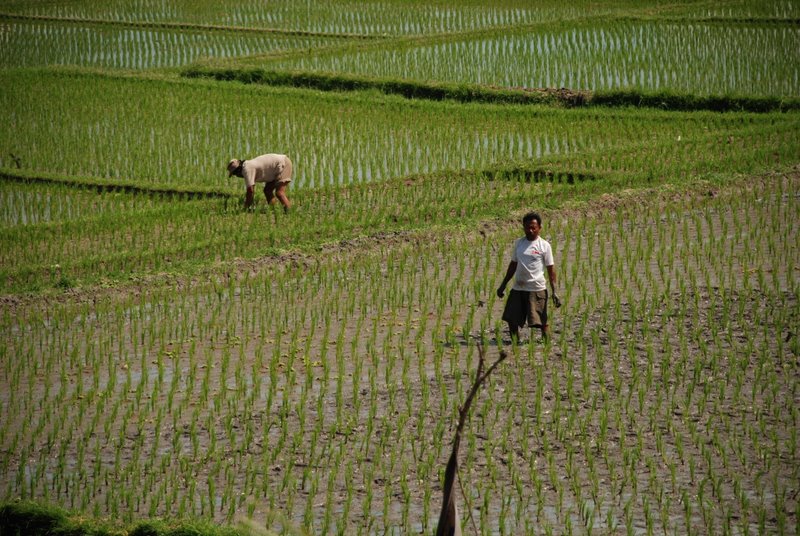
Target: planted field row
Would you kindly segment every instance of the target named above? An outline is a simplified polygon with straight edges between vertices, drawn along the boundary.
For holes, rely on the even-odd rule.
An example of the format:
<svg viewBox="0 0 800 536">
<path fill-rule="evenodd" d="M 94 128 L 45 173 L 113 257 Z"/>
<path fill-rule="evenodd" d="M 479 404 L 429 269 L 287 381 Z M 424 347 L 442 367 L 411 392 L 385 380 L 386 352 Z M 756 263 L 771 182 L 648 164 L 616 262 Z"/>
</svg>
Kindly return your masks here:
<svg viewBox="0 0 800 536">
<path fill-rule="evenodd" d="M 272 53 L 288 50 L 318 48 L 341 42 L 340 39 L 320 37 L 286 36 L 249 32 L 240 32 L 175 30 L 142 27 L 120 28 L 92 24 L 84 25 L 47 21 L 13 21 L 7 23 L 5 31 L 0 32 L 0 67 L 29 67 L 49 65 L 70 65 L 122 69 L 143 69 L 184 66 L 204 57 L 225 58 Z"/>
<path fill-rule="evenodd" d="M 216 2 L 208 1 L 165 4 L 159 0 L 141 0 L 134 3 L 120 0 L 93 2 L 84 0 L 76 2 L 50 3 L 6 2 L 3 8 L 6 12 L 31 16 L 142 22 L 180 22 L 215 25 L 269 28 L 326 33 L 388 35 L 447 33 L 581 17 L 589 15 L 604 15 L 621 7 L 638 8 L 640 3 L 632 1 L 610 3 L 603 5 L 586 0 L 566 4 L 552 0 L 537 2 L 535 6 L 521 0 L 504 0 L 487 5 L 476 2 L 463 2 L 456 6 L 448 2 L 426 2 L 402 0 L 359 2 L 348 0 L 294 2 L 290 0 L 278 0 L 265 4 L 256 0 L 237 1 L 227 0 Z M 751 2 L 747 12 L 758 9 L 758 2 Z"/>
<path fill-rule="evenodd" d="M 293 196 L 296 208 L 287 216 L 265 208 L 263 202 L 257 214 L 241 214 L 239 197 L 177 204 L 132 201 L 137 197 L 116 194 L 120 210 L 96 211 L 108 202 L 106 196 L 88 197 L 83 193 L 63 193 L 83 219 L 55 219 L 44 225 L 14 225 L 2 231 L 2 277 L 7 289 L 42 288 L 120 279 L 166 270 L 185 270 L 209 262 L 256 257 L 283 249 L 316 248 L 320 236 L 344 238 L 374 233 L 453 224 L 453 217 L 465 222 L 497 217 L 528 205 L 533 198 L 554 207 L 625 187 L 662 184 L 681 184 L 703 178 L 725 177 L 734 172 L 757 171 L 796 162 L 799 150 L 793 127 L 782 130 L 771 127 L 765 130 L 738 130 L 654 146 L 637 145 L 621 151 L 580 153 L 570 158 L 542 160 L 536 169 L 513 166 L 485 170 L 480 173 L 442 174 L 391 181 L 384 184 L 297 191 Z M 34 212 L 45 185 L 10 186 L 17 212 Z M 253 219 L 267 220 L 253 226 Z"/>
<path fill-rule="evenodd" d="M 289 215 L 265 208 L 263 199 L 256 214 L 241 213 L 241 199 L 188 202 L 149 206 L 141 204 L 128 210 L 105 213 L 76 220 L 54 221 L 43 225 L 14 226 L 0 231 L 2 250 L 2 281 L 5 289 L 32 289 L 102 282 L 168 270 L 185 271 L 236 258 L 253 258 L 287 249 L 319 249 L 322 243 L 382 232 L 440 226 L 458 218 L 466 222 L 507 213 L 509 206 L 519 206 L 532 196 L 568 186 L 501 181 L 491 184 L 473 175 L 460 180 L 437 177 L 393 182 L 380 187 L 338 188 L 316 192 L 301 191 L 292 197 L 295 206 Z M 25 187 L 17 185 L 22 197 L 31 197 L 41 186 Z M 71 200 L 90 210 L 91 201 Z"/>
<path fill-rule="evenodd" d="M 685 4 L 674 10 L 686 16 L 696 16 L 701 18 L 730 19 L 766 18 L 771 19 L 797 19 L 800 15 L 800 7 L 795 2 L 780 0 L 769 0 L 761 2 L 746 0 L 735 0 L 728 2 L 715 2 L 711 3 L 699 2 L 695 4 Z"/>
<path fill-rule="evenodd" d="M 644 178 L 648 181 L 679 181 L 715 174 L 743 174 L 754 173 L 800 160 L 800 145 L 797 141 L 797 125 L 788 124 L 782 125 L 776 124 L 770 127 L 747 127 L 740 129 L 724 131 L 712 131 L 704 135 L 688 138 L 680 134 L 674 139 L 656 143 L 634 143 L 627 146 L 582 152 L 573 156 L 543 158 L 536 163 L 553 175 L 598 176 L 627 180 Z M 607 187 L 609 180 L 598 184 L 599 188 Z"/>
<path fill-rule="evenodd" d="M 27 226 L 52 222 L 76 221 L 86 218 L 96 218 L 110 214 L 117 214 L 145 210 L 170 202 L 161 198 L 114 193 L 99 195 L 91 191 L 82 191 L 66 185 L 48 184 L 25 187 L 15 183 L 0 181 L 0 229 L 6 229 L 17 226 Z"/>
<path fill-rule="evenodd" d="M 153 184 L 210 187 L 229 186 L 232 192 L 241 190 L 241 180 L 228 179 L 224 167 L 232 157 L 247 158 L 266 152 L 288 153 L 295 163 L 294 189 L 382 180 L 412 174 L 486 167 L 502 162 L 531 160 L 549 155 L 563 155 L 627 144 L 630 140 L 658 142 L 683 137 L 688 139 L 708 130 L 723 131 L 745 125 L 795 124 L 794 114 L 763 116 L 743 114 L 652 114 L 634 111 L 566 110 L 516 106 L 462 106 L 452 103 L 416 102 L 370 94 L 348 96 L 195 81 L 147 81 L 89 75 L 50 74 L 40 71 L 16 71 L 0 78 L 0 118 L 10 127 L 0 131 L 0 167 L 47 171 L 66 175 L 89 176 Z"/>
<path fill-rule="evenodd" d="M 519 34 L 485 35 L 460 41 L 445 41 L 416 46 L 373 48 L 355 52 L 305 54 L 273 63 L 263 54 L 323 47 L 343 42 L 335 38 L 149 28 L 121 28 L 42 21 L 13 21 L 0 36 L 0 67 L 25 67 L 49 65 L 74 65 L 132 69 L 184 66 L 203 58 L 222 59 L 256 55 L 242 64 L 318 72 L 333 72 L 430 81 L 463 82 L 510 87 L 565 87 L 578 90 L 635 89 L 649 91 L 667 90 L 703 94 L 741 94 L 784 96 L 800 96 L 798 53 L 800 49 L 800 32 L 793 26 L 725 26 L 713 24 L 684 24 L 649 22 L 631 22 L 573 26 Z"/>
<path fill-rule="evenodd" d="M 563 24 L 522 32 L 504 32 L 416 45 L 384 47 L 372 46 L 364 50 L 325 53 L 274 60 L 256 58 L 242 61 L 247 65 L 267 66 L 278 69 L 330 72 L 431 81 L 464 82 L 511 87 L 564 87 L 576 90 L 638 89 L 648 91 L 669 90 L 699 94 L 737 94 L 795 96 L 800 94 L 800 30 L 795 25 L 777 26 L 623 21 L 595 22 L 570 25 Z"/>
<path fill-rule="evenodd" d="M 631 187 L 651 186 L 678 187 L 700 179 L 728 181 L 732 175 L 788 166 L 800 159 L 795 126 L 777 115 L 778 123 L 755 126 L 750 123 L 751 117 L 740 117 L 741 127 L 655 143 L 640 143 L 613 149 L 581 152 L 522 164 L 513 162 L 476 171 L 414 175 L 381 183 L 295 190 L 291 195 L 295 205 L 288 216 L 268 208 L 260 198 L 256 214 L 241 213 L 241 196 L 176 203 L 139 200 L 132 194 L 90 195 L 54 188 L 51 199 L 70 209 L 43 211 L 41 201 L 51 187 L 46 184 L 6 185 L 8 218 L 43 217 L 39 225 L 7 220 L 5 229 L 0 229 L 2 279 L 5 289 L 25 290 L 113 281 L 164 271 L 193 271 L 210 263 L 258 257 L 270 252 L 320 248 L 319 240 L 339 240 L 382 232 L 432 228 L 501 217 L 515 210 L 522 210 L 534 200 L 539 206 L 558 207 L 582 202 L 590 197 Z M 637 126 L 647 130 L 646 120 Z"/>
<path fill-rule="evenodd" d="M 504 342 L 494 290 L 503 274 L 519 224 L 481 235 L 468 229 L 438 240 L 407 243 L 387 237 L 355 255 L 339 252 L 233 277 L 221 275 L 208 283 L 82 306 L 60 305 L 3 312 L 0 351 L 0 449 L 0 498 L 33 497 L 99 515 L 130 520 L 145 516 L 199 516 L 220 521 L 244 514 L 272 528 L 280 528 L 279 511 L 315 533 L 368 534 L 430 531 L 435 523 L 453 424 L 477 363 L 476 341 L 483 340 L 491 359 Z M 545 235 L 554 244 L 565 306 L 554 312 L 552 345 L 528 343 L 511 348 L 512 355 L 480 394 L 462 442 L 461 475 L 468 502 L 459 497 L 461 515 L 471 514 L 481 534 L 560 533 L 572 532 L 789 533 L 797 526 L 798 451 L 796 434 L 799 342 L 792 329 L 800 321 L 797 178 L 771 177 L 746 189 L 659 206 L 642 203 L 594 218 L 545 213 Z"/>
</svg>

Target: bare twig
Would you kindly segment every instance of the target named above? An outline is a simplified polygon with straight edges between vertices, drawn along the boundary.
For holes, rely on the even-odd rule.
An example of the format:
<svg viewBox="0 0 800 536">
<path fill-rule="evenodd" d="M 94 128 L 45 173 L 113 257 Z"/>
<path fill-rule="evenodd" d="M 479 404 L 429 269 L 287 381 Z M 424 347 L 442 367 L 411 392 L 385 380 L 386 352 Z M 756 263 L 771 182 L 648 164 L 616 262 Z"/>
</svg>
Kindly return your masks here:
<svg viewBox="0 0 800 536">
<path fill-rule="evenodd" d="M 499 358 L 484 372 L 485 360 L 485 354 L 483 346 L 478 343 L 479 359 L 475 380 L 465 401 L 459 412 L 459 418 L 452 449 L 445 473 L 445 480 L 443 492 L 443 502 L 437 527 L 436 536 L 461 536 L 460 522 L 457 512 L 454 491 L 454 485 L 458 469 L 457 457 L 463 430 L 467 419 L 472 402 L 478 390 L 492 372 L 507 356 L 506 352 L 501 350 Z"/>
</svg>

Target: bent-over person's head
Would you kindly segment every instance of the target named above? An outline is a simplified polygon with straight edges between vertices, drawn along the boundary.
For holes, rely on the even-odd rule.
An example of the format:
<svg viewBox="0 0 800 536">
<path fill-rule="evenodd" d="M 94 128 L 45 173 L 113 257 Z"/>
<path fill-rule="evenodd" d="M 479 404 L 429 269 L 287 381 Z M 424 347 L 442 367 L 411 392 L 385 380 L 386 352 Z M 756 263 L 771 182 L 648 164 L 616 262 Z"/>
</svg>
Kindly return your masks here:
<svg viewBox="0 0 800 536">
<path fill-rule="evenodd" d="M 230 177 L 235 175 L 237 176 L 241 176 L 241 170 L 243 162 L 242 160 L 235 158 L 228 163 L 227 168 Z"/>
</svg>

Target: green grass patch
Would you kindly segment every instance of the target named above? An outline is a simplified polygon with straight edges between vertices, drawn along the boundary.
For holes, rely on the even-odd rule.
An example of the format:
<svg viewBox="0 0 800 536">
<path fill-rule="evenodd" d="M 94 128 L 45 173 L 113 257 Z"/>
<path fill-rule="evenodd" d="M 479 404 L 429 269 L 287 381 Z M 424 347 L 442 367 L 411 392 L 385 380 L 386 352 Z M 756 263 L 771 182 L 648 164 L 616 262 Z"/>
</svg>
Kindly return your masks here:
<svg viewBox="0 0 800 536">
<path fill-rule="evenodd" d="M 5 536 L 182 536 L 241 536 L 247 533 L 228 527 L 219 526 L 199 520 L 183 521 L 171 521 L 147 520 L 128 525 L 108 520 L 97 519 L 60 508 L 31 501 L 13 501 L 0 504 L 0 531 Z"/>
</svg>

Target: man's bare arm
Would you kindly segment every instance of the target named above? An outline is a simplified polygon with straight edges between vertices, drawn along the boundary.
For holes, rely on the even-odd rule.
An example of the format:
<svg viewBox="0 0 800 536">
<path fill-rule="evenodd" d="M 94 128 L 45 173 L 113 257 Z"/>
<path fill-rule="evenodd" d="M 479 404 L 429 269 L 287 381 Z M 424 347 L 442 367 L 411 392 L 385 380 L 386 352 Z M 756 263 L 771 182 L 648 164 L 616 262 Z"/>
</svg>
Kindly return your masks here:
<svg viewBox="0 0 800 536">
<path fill-rule="evenodd" d="M 506 287 L 508 283 L 513 277 L 516 271 L 517 265 L 518 263 L 515 261 L 510 261 L 504 278 L 500 286 L 497 290 L 498 297 L 502 298 L 504 295 Z"/>
<path fill-rule="evenodd" d="M 252 186 L 248 186 L 247 189 L 245 201 L 244 205 L 244 209 L 246 210 L 251 207 L 254 201 L 254 187 Z"/>
<path fill-rule="evenodd" d="M 548 278 L 549 278 L 553 302 L 556 307 L 557 308 L 561 306 L 561 302 L 559 297 L 557 293 L 557 277 L 554 265 L 549 265 L 551 266 L 547 266 Z"/>
</svg>

